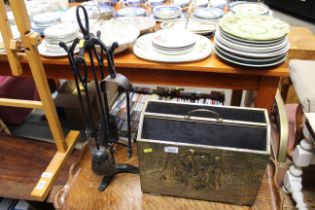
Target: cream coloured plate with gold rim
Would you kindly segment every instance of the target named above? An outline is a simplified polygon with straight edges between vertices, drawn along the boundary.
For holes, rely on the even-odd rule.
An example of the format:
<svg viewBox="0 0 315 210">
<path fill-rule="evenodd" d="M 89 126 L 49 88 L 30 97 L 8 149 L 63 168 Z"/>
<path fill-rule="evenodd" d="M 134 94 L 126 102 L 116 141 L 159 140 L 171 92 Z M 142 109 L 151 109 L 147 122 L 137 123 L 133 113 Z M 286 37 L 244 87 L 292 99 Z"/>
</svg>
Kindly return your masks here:
<svg viewBox="0 0 315 210">
<path fill-rule="evenodd" d="M 195 37 L 196 43 L 192 50 L 186 53 L 173 55 L 162 53 L 156 50 L 152 44 L 152 40 L 155 35 L 154 33 L 150 33 L 140 37 L 136 41 L 133 46 L 133 51 L 135 55 L 143 59 L 153 61 L 173 63 L 184 62 L 194 61 L 203 59 L 207 57 L 212 54 L 211 53 L 213 48 L 211 41 L 207 38 L 200 35 L 194 35 Z"/>
<path fill-rule="evenodd" d="M 241 15 L 229 13 L 223 17 L 219 23 L 219 27 L 221 28 L 223 32 L 242 39 L 248 40 L 261 41 L 265 41 L 279 39 L 283 37 L 288 34 L 289 30 L 289 25 L 279 19 L 275 18 L 271 16 L 253 15 Z"/>
</svg>

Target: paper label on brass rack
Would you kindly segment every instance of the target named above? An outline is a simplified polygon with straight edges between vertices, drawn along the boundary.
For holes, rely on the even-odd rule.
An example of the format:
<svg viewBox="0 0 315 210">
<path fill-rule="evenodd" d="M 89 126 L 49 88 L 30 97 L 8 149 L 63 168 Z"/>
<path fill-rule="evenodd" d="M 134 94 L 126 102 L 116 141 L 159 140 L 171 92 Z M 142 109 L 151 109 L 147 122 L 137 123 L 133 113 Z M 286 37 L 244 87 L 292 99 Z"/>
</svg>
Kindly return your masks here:
<svg viewBox="0 0 315 210">
<path fill-rule="evenodd" d="M 153 152 L 153 149 L 151 148 L 145 148 L 143 149 L 144 153 L 149 153 Z"/>
<path fill-rule="evenodd" d="M 178 147 L 168 146 L 166 147 L 164 147 L 164 152 L 169 153 L 173 153 L 178 154 Z"/>
</svg>

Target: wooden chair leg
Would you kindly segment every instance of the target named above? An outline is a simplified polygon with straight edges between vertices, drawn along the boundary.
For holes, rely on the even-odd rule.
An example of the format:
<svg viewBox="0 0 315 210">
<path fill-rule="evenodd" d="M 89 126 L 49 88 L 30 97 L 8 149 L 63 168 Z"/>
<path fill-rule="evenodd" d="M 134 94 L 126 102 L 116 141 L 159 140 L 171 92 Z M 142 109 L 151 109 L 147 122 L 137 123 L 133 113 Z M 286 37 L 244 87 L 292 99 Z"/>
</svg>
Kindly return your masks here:
<svg viewBox="0 0 315 210">
<path fill-rule="evenodd" d="M 292 152 L 293 152 L 295 147 L 299 144 L 303 137 L 302 129 L 303 125 L 303 113 L 302 108 L 300 103 L 297 108 L 295 119 L 296 119 L 295 125 L 296 129 L 295 136 L 295 140 L 294 144 L 292 148 L 288 148 L 288 153 L 291 157 Z"/>
</svg>

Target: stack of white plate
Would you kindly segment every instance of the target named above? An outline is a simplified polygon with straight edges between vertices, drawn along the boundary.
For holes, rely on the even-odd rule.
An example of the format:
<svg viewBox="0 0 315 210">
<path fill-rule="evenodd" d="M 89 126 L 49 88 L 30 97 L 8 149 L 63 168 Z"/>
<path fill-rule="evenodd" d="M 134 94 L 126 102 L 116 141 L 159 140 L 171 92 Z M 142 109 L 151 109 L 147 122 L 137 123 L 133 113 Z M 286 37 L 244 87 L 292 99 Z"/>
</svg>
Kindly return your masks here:
<svg viewBox="0 0 315 210">
<path fill-rule="evenodd" d="M 72 44 L 73 40 L 79 36 L 79 29 L 77 25 L 68 23 L 62 23 L 47 28 L 44 32 L 45 36 L 45 40 L 40 44 L 38 48 L 41 55 L 52 57 L 65 56 L 66 54 L 65 52 L 59 45 L 60 42 L 64 42 L 69 46 Z"/>
<path fill-rule="evenodd" d="M 210 55 L 212 50 L 212 45 L 209 39 L 186 30 L 166 29 L 157 32 L 148 34 L 138 38 L 133 47 L 133 50 L 136 55 L 144 59 L 163 62 L 182 62 L 198 60 L 202 59 Z"/>
<path fill-rule="evenodd" d="M 184 30 L 180 31 L 174 30 L 161 30 L 157 32 L 156 32 L 152 39 L 152 44 L 155 50 L 163 54 L 169 54 L 174 55 L 186 53 L 192 51 L 196 43 L 196 38 L 193 33 Z"/>
<path fill-rule="evenodd" d="M 242 66 L 253 67 L 267 67 L 277 65 L 283 62 L 286 58 L 289 48 L 289 44 L 287 34 L 289 30 L 289 25 L 280 20 L 270 16 L 250 15 L 245 15 L 227 14 L 220 22 L 215 35 L 215 51 L 218 56 L 225 61 Z"/>
<path fill-rule="evenodd" d="M 33 30 L 41 34 L 43 34 L 44 30 L 49 27 L 57 24 L 60 22 L 61 12 L 46 12 L 48 13 L 39 14 L 34 16 L 33 19 L 32 26 L 32 30 Z"/>
</svg>

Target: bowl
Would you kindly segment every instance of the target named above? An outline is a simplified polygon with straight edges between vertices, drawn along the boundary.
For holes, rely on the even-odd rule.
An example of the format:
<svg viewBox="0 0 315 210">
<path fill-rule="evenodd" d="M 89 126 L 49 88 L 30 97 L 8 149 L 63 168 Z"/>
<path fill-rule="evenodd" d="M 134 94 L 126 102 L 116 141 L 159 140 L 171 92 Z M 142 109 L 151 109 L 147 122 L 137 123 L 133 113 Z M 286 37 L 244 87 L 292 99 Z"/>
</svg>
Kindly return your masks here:
<svg viewBox="0 0 315 210">
<path fill-rule="evenodd" d="M 174 5 L 162 5 L 153 8 L 153 12 L 154 16 L 160 19 L 173 19 L 177 18 L 181 15 L 182 11 L 182 8 L 178 6 Z"/>
<path fill-rule="evenodd" d="M 110 46 L 113 42 L 117 42 L 119 45 L 117 49 L 115 49 L 115 54 L 123 51 L 129 48 L 132 44 L 138 37 L 140 35 L 140 31 L 139 28 L 134 25 L 122 24 L 122 22 L 120 21 L 115 20 L 112 20 L 108 21 L 99 21 L 95 22 L 91 28 L 91 32 L 95 34 L 99 29 L 101 32 L 101 39 L 104 43 L 106 46 Z"/>
<path fill-rule="evenodd" d="M 140 16 L 137 16 L 133 17 L 117 17 L 116 20 L 117 21 L 122 23 L 120 24 L 133 25 L 139 29 L 141 34 L 147 33 L 151 31 L 153 31 L 152 30 L 156 24 L 156 22 L 154 19 L 154 18 Z"/>
</svg>

